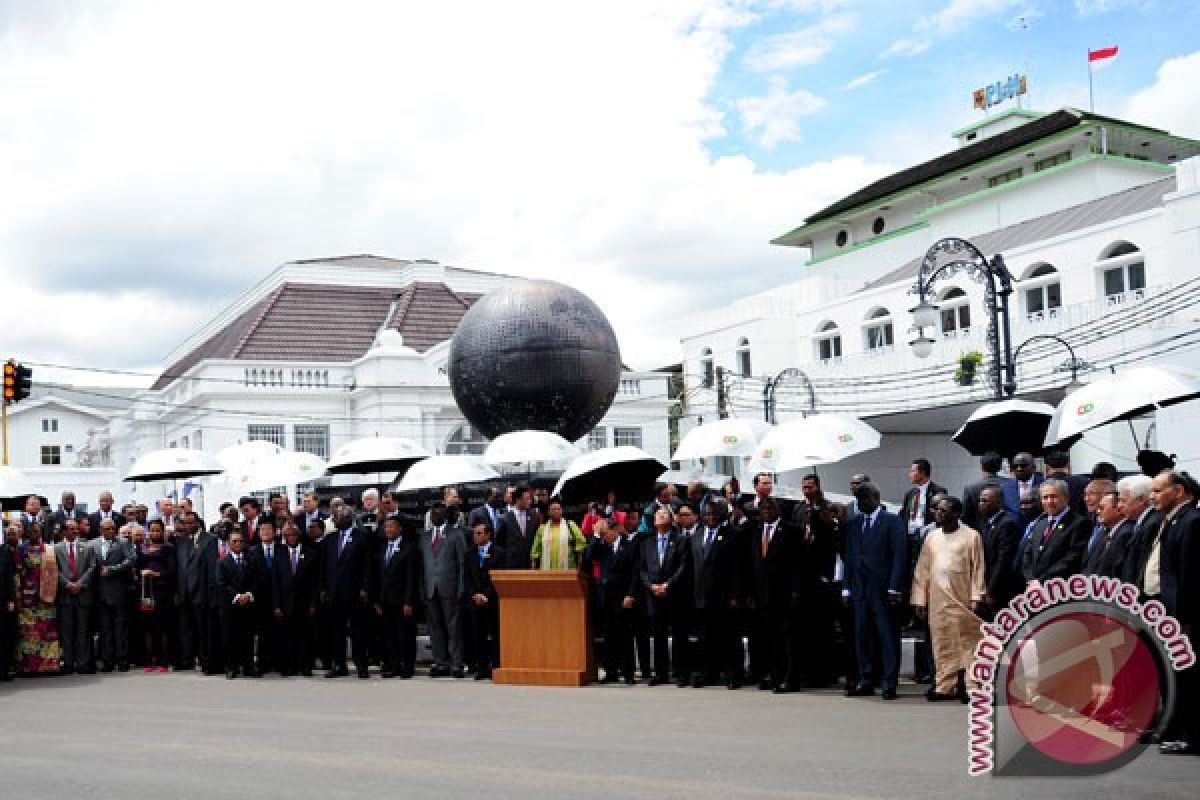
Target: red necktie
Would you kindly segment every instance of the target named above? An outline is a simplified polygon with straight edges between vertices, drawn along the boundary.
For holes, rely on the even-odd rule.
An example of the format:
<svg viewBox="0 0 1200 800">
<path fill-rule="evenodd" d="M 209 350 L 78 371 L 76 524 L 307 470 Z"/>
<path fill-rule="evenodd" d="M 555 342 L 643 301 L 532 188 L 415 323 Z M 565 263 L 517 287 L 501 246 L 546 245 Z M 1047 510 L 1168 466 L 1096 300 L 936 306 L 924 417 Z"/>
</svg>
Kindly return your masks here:
<svg viewBox="0 0 1200 800">
<path fill-rule="evenodd" d="M 440 549 L 441 539 L 439 532 L 435 530 L 433 534 L 432 547 L 433 555 L 436 557 L 438 554 Z"/>
<path fill-rule="evenodd" d="M 75 546 L 74 542 L 69 543 L 68 564 L 72 577 L 76 577 L 76 563 Z"/>
</svg>

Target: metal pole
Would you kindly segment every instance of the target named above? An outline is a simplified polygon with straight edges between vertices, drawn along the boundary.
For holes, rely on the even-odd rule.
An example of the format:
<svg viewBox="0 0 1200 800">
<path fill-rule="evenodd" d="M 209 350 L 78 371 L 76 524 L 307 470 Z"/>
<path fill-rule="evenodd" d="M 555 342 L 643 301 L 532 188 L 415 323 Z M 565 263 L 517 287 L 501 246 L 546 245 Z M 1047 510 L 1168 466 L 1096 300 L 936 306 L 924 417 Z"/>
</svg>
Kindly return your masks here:
<svg viewBox="0 0 1200 800">
<path fill-rule="evenodd" d="M 1087 54 L 1088 66 L 1089 88 L 1089 111 L 1094 114 L 1094 99 L 1093 78 L 1093 74 L 1090 49 Z"/>
<path fill-rule="evenodd" d="M 763 399 L 764 422 L 773 423 L 771 410 L 774 382 L 773 378 L 767 377 L 764 382 Z"/>
<path fill-rule="evenodd" d="M 996 286 L 996 276 L 993 270 L 989 268 L 988 276 L 991 286 L 989 309 L 992 319 L 992 330 L 996 332 L 990 343 L 992 361 L 991 370 L 993 378 L 994 394 L 994 399 L 999 400 L 1003 399 L 1003 366 L 1000 342 L 1000 314 Z"/>
<path fill-rule="evenodd" d="M 3 465 L 8 467 L 9 463 L 8 430 L 8 416 L 7 412 L 8 400 L 0 400 L 0 407 L 2 407 L 2 411 L 0 411 L 0 417 L 2 417 L 2 423 L 1 425 L 3 432 Z"/>
<path fill-rule="evenodd" d="M 718 366 L 715 371 L 717 384 L 717 408 L 719 419 L 725 419 L 729 417 L 727 405 L 727 393 L 725 383 L 725 367 Z"/>
</svg>

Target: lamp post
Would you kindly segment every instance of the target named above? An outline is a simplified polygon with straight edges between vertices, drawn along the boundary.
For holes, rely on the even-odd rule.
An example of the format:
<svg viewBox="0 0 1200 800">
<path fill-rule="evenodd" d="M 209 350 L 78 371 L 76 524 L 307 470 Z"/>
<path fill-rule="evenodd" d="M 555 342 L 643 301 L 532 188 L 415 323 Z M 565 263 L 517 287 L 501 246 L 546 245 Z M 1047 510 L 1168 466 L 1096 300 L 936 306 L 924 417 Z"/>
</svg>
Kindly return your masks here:
<svg viewBox="0 0 1200 800">
<path fill-rule="evenodd" d="M 814 387 L 808 375 L 800 369 L 792 367 L 784 369 L 774 376 L 766 379 L 763 391 L 764 415 L 765 422 L 776 424 L 776 391 L 781 382 L 787 379 L 801 379 L 808 395 L 809 410 L 801 412 L 805 415 L 816 412 L 816 399 Z"/>
<path fill-rule="evenodd" d="M 910 292 L 918 296 L 918 303 L 911 311 L 917 336 L 909 344 L 917 358 L 928 358 L 932 353 L 934 339 L 925 335 L 925 328 L 933 328 L 938 323 L 938 306 L 931 301 L 931 289 L 938 280 L 963 272 L 985 286 L 984 303 L 990 317 L 987 335 L 990 355 L 988 368 L 995 398 L 1003 400 L 1007 386 L 1015 385 L 1008 300 L 1013 291 L 1013 278 L 999 253 L 989 261 L 976 246 L 964 239 L 951 237 L 939 240 L 930 247 L 920 265 L 915 286 Z"/>
<path fill-rule="evenodd" d="M 1005 394 L 1010 397 L 1016 392 L 1015 367 L 1022 352 L 1029 344 L 1039 341 L 1053 341 L 1065 348 L 1069 354 L 1068 360 L 1061 365 L 1058 369 L 1069 370 L 1071 374 L 1071 380 L 1065 389 L 1068 393 L 1081 386 L 1078 380 L 1078 371 L 1091 368 L 1091 364 L 1078 358 L 1074 348 L 1064 339 L 1054 334 L 1040 334 L 1023 341 L 1011 355 L 1011 368 L 1008 372 L 1008 377 L 1004 387 Z"/>
</svg>

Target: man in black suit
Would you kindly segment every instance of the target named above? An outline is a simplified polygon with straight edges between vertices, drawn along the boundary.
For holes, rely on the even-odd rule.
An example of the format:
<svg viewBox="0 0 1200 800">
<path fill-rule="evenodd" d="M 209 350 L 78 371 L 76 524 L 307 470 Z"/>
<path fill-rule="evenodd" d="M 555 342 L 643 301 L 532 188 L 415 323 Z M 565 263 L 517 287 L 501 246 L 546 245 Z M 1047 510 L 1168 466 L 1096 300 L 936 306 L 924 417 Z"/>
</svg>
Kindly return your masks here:
<svg viewBox="0 0 1200 800">
<path fill-rule="evenodd" d="M 96 601 L 99 613 L 100 641 L 100 657 L 103 662 L 103 672 L 112 672 L 115 667 L 123 672 L 129 670 L 129 638 L 128 593 L 133 580 L 135 558 L 132 549 L 124 542 L 117 538 L 117 528 L 111 516 L 99 522 L 100 538 L 90 543 L 96 555 Z"/>
<path fill-rule="evenodd" d="M 247 551 L 248 558 L 257 562 L 263 577 L 262 583 L 256 595 L 258 668 L 261 673 L 281 670 L 281 658 L 282 622 L 275 615 L 272 594 L 274 572 L 286 556 L 284 545 L 277 541 L 275 520 L 281 516 L 286 520 L 287 515 L 272 515 L 262 519 L 258 526 L 258 542 Z"/>
<path fill-rule="evenodd" d="M 493 668 L 499 664 L 498 597 L 490 575 L 492 569 L 504 564 L 504 552 L 491 542 L 491 528 L 486 520 L 478 519 L 472 527 L 473 544 L 467 548 L 464 567 L 464 587 L 472 619 L 470 629 L 474 637 L 474 643 L 471 651 L 474 655 L 475 680 L 490 680 Z M 504 496 L 494 489 L 501 501 Z"/>
<path fill-rule="evenodd" d="M 642 541 L 650 534 L 641 531 L 641 513 L 635 507 L 625 511 L 625 516 L 621 526 L 624 539 L 621 545 L 632 547 L 631 564 L 632 577 L 630 595 L 634 603 L 625 616 L 634 642 L 637 665 L 642 679 L 648 681 L 652 678 L 652 664 L 649 620 L 646 611 L 647 601 L 640 582 L 638 573 Z"/>
<path fill-rule="evenodd" d="M 802 531 L 780 520 L 777 500 L 769 497 L 761 500 L 745 529 L 743 541 L 745 562 L 748 566 L 743 594 L 753 616 L 749 653 L 751 674 L 759 676 L 759 690 L 793 691 L 798 681 L 797 630 L 793 620 L 800 601 Z"/>
<path fill-rule="evenodd" d="M 980 515 L 980 508 L 979 503 L 983 490 L 990 487 L 1002 488 L 1002 480 L 997 476 L 1003 465 L 1003 457 L 998 453 L 993 451 L 984 454 L 980 459 L 980 468 L 983 474 L 979 480 L 964 487 L 962 499 L 964 509 L 961 522 L 976 531 L 982 533 L 984 522 Z"/>
<path fill-rule="evenodd" d="M 977 516 L 982 527 L 979 531 L 984 548 L 985 562 L 986 604 L 993 614 L 1004 608 L 1023 588 L 1024 583 L 1013 571 L 1012 566 L 1021 535 L 1017 522 L 1005 509 L 1003 493 L 1001 486 L 985 486 L 981 492 L 978 504 Z"/>
<path fill-rule="evenodd" d="M 217 563 L 216 578 L 216 591 L 221 607 L 221 623 L 226 661 L 226 678 L 232 680 L 238 676 L 240 670 L 246 677 L 258 677 L 259 673 L 254 664 L 253 639 L 258 622 L 256 592 L 261 592 L 265 578 L 258 560 L 246 557 L 244 543 L 244 533 L 235 530 L 228 539 L 229 552 Z"/>
<path fill-rule="evenodd" d="M 5 541 L 0 538 L 0 681 L 6 682 L 12 680 L 12 663 L 15 645 L 16 621 L 16 602 L 14 564 L 14 554 Z M 13 521 L 10 525 L 19 527 L 19 523 Z"/>
<path fill-rule="evenodd" d="M 232 513 L 213 526 L 209 537 L 200 549 L 200 569 L 207 587 L 205 595 L 207 601 L 208 621 L 207 627 L 208 633 L 207 656 L 204 666 L 204 675 L 216 675 L 224 671 L 226 664 L 226 654 L 222 619 L 226 610 L 217 583 L 219 565 L 230 552 L 229 539 L 233 532 L 240 530 L 236 522 L 231 518 L 237 514 L 237 509 L 230 505 Z M 237 661 L 230 661 L 231 666 Z"/>
<path fill-rule="evenodd" d="M 309 530 L 311 524 L 318 521 L 324 522 L 328 515 L 320 511 L 316 492 L 306 492 L 301 501 L 301 509 L 294 514 L 292 521 L 304 538 Z"/>
<path fill-rule="evenodd" d="M 1046 451 L 1043 457 L 1046 479 L 1055 478 L 1061 480 L 1067 485 L 1069 497 L 1068 508 L 1083 517 L 1087 512 L 1084 496 L 1087 486 L 1090 481 L 1089 476 L 1072 474 L 1069 452 L 1060 450 Z"/>
<path fill-rule="evenodd" d="M 1092 531 L 1087 519 L 1070 508 L 1070 490 L 1066 482 L 1055 478 L 1047 478 L 1040 487 L 1040 495 L 1044 516 L 1029 533 L 1029 540 L 1024 550 L 1024 565 L 1023 572 L 1028 588 L 1039 586 L 1047 580 L 1057 577 L 1065 578 L 1079 572 L 1083 565 L 1083 557 Z"/>
<path fill-rule="evenodd" d="M 67 521 L 77 521 L 81 518 L 87 516 L 76 506 L 76 496 L 74 492 L 68 490 L 63 492 L 61 498 L 61 504 L 59 510 L 50 515 L 50 520 L 51 530 L 55 527 L 60 527 L 64 528 Z"/>
<path fill-rule="evenodd" d="M 337 530 L 324 538 L 323 545 L 321 580 L 321 601 L 328 611 L 330 668 L 325 677 L 334 678 L 348 675 L 346 663 L 346 637 L 349 632 L 352 655 L 360 679 L 368 679 L 367 642 L 368 635 L 369 585 L 367 581 L 367 568 L 372 538 L 367 533 L 355 527 L 354 511 L 343 507 L 336 522 Z"/>
<path fill-rule="evenodd" d="M 127 523 L 124 516 L 113 507 L 114 499 L 112 493 L 108 491 L 103 491 L 98 495 L 99 510 L 93 512 L 89 515 L 90 523 L 90 529 L 95 536 L 99 537 L 101 529 L 101 522 L 106 519 L 112 520 L 117 531 Z"/>
<path fill-rule="evenodd" d="M 511 569 L 529 569 L 531 565 L 530 548 L 539 523 L 537 514 L 532 510 L 532 490 L 527 486 L 522 485 L 515 489 L 513 499 L 513 508 L 504 515 L 501 527 L 496 538 L 496 544 L 505 552 L 507 560 L 505 567 Z"/>
<path fill-rule="evenodd" d="M 259 523 L 263 518 L 261 504 L 257 499 L 251 496 L 239 498 L 238 505 L 242 515 L 240 526 L 244 536 L 245 547 L 248 548 L 256 544 L 258 535 L 257 531 Z"/>
<path fill-rule="evenodd" d="M 1121 509 L 1127 520 L 1133 523 L 1133 530 L 1124 559 L 1121 577 L 1124 582 L 1133 584 L 1143 591 L 1143 580 L 1149 554 L 1161 528 L 1162 516 L 1154 507 L 1151 501 L 1152 479 L 1142 474 L 1121 479 L 1118 484 L 1118 492 Z"/>
<path fill-rule="evenodd" d="M 606 673 L 600 683 L 614 683 L 623 676 L 626 684 L 635 684 L 632 617 L 635 612 L 634 574 L 637 548 L 633 539 L 606 518 L 600 518 L 594 523 L 593 536 L 584 554 L 581 565 L 582 573 L 593 576 L 593 604 L 597 626 L 603 640 L 600 659 Z"/>
<path fill-rule="evenodd" d="M 1125 519 L 1119 508 L 1119 496 L 1115 488 L 1102 494 L 1098 501 L 1095 513 L 1096 521 L 1100 528 L 1099 537 L 1089 542 L 1084 559 L 1082 574 L 1118 577 L 1122 574 L 1123 555 L 1132 536 L 1133 524 Z"/>
<path fill-rule="evenodd" d="M 646 505 L 641 512 L 643 531 L 649 531 L 653 529 L 653 521 L 655 512 L 660 508 L 665 508 L 671 511 L 673 516 L 677 513 L 678 507 L 673 498 L 671 484 L 661 484 L 656 487 L 655 499 Z"/>
<path fill-rule="evenodd" d="M 642 539 L 638 555 L 638 580 L 646 602 L 646 613 L 653 642 L 653 676 L 650 680 L 650 685 L 660 685 L 670 681 L 671 665 L 669 638 L 673 633 L 676 637 L 688 635 L 686 629 L 672 631 L 673 623 L 678 618 L 677 605 L 688 602 L 687 593 L 688 547 L 673 526 L 672 514 L 668 508 L 660 507 L 654 512 L 653 530 Z M 680 679 L 679 686 L 687 686 L 687 680 Z"/>
<path fill-rule="evenodd" d="M 723 674 L 727 687 L 739 683 L 739 671 L 733 663 L 734 612 L 738 604 L 736 599 L 741 589 L 739 582 L 743 563 L 742 552 L 737 549 L 739 541 L 725 522 L 725 510 L 723 501 L 711 501 L 706 504 L 702 524 L 689 538 L 692 586 L 692 620 L 698 643 L 691 685 L 696 688 L 718 682 Z"/>
<path fill-rule="evenodd" d="M 467 517 L 468 530 L 473 531 L 475 526 L 478 522 L 483 522 L 488 525 L 493 543 L 498 534 L 506 513 L 503 490 L 499 486 L 494 486 L 489 489 L 487 498 L 484 504 L 472 510 Z"/>
<path fill-rule="evenodd" d="M 382 623 L 384 646 L 382 665 L 382 677 L 388 679 L 398 676 L 405 679 L 413 677 L 416 647 L 416 614 L 420 601 L 421 557 L 415 532 L 404 532 L 400 516 L 389 516 L 383 521 L 384 542 L 372 552 L 369 570 L 372 600 L 375 613 Z"/>
<path fill-rule="evenodd" d="M 319 602 L 319 581 L 320 559 L 316 547 L 304 542 L 296 524 L 287 524 L 283 532 L 284 545 L 271 575 L 272 587 L 272 614 L 280 628 L 279 652 L 281 671 L 285 677 L 297 674 L 310 677 L 312 673 L 314 622 Z"/>
<path fill-rule="evenodd" d="M 800 663 L 799 669 L 810 687 L 817 688 L 833 683 L 835 671 L 835 621 L 841 601 L 833 589 L 837 563 L 837 522 L 832 508 L 823 493 L 819 477 L 815 473 L 803 476 L 801 487 L 804 499 L 793 511 L 793 521 L 802 535 L 800 549 L 800 609 L 794 620 L 797 626 Z"/>
<path fill-rule="evenodd" d="M 197 655 L 202 668 L 208 659 L 208 617 L 207 578 L 204 572 L 203 552 L 212 535 L 203 530 L 198 515 L 191 511 L 180 514 L 177 522 L 174 542 L 177 561 L 179 646 L 178 659 L 175 669 L 190 670 L 194 668 Z"/>
</svg>

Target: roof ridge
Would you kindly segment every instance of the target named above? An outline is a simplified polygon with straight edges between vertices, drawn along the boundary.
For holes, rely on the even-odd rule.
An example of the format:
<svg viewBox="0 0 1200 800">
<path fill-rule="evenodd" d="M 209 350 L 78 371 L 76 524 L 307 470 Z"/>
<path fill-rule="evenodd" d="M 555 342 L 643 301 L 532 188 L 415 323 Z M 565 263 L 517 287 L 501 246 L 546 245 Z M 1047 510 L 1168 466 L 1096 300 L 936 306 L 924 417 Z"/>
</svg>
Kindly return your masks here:
<svg viewBox="0 0 1200 800">
<path fill-rule="evenodd" d="M 246 330 L 231 351 L 231 358 L 237 358 L 245 347 L 251 337 L 261 324 L 270 310 L 277 304 L 284 291 L 290 284 L 284 283 L 277 288 L 262 306 L 261 310 L 252 324 L 248 326 Z"/>
<path fill-rule="evenodd" d="M 390 318 L 386 320 L 383 327 L 387 329 L 399 330 L 412 306 L 416 294 L 417 282 L 414 282 L 403 288 L 396 298 L 397 304 Z"/>
</svg>

